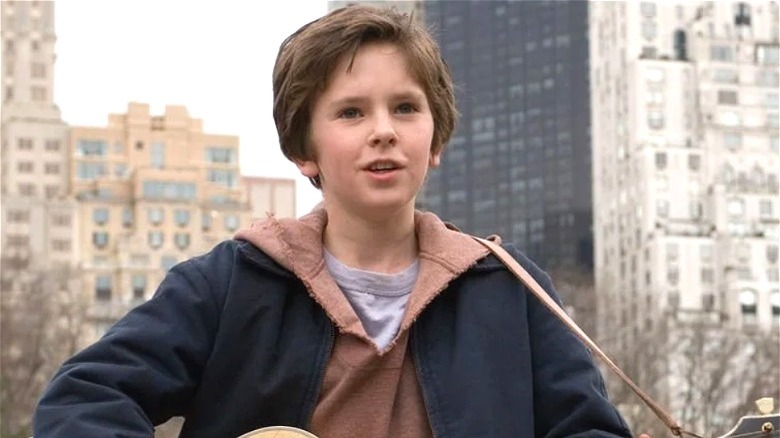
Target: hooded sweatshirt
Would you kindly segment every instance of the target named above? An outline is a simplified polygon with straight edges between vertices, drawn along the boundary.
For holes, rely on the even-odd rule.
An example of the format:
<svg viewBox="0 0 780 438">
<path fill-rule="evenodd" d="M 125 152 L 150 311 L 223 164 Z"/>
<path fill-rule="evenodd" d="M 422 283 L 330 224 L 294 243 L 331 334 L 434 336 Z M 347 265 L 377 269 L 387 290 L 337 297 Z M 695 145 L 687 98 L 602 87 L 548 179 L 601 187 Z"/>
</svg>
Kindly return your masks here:
<svg viewBox="0 0 780 438">
<path fill-rule="evenodd" d="M 235 237 L 249 241 L 302 280 L 311 295 L 333 322 L 337 330 L 331 355 L 327 363 L 323 382 L 310 427 L 311 431 L 322 438 L 354 436 L 387 437 L 423 437 L 432 435 L 412 355 L 408 344 L 410 327 L 435 297 L 446 290 L 448 284 L 488 254 L 488 250 L 468 236 L 450 228 L 432 213 L 415 212 L 415 227 L 418 243 L 419 273 L 398 332 L 388 346 L 380 350 L 366 332 L 358 316 L 326 268 L 322 240 L 327 220 L 327 211 L 320 205 L 309 214 L 299 219 L 277 219 L 272 217 L 256 222 L 248 229 L 239 231 Z"/>
</svg>

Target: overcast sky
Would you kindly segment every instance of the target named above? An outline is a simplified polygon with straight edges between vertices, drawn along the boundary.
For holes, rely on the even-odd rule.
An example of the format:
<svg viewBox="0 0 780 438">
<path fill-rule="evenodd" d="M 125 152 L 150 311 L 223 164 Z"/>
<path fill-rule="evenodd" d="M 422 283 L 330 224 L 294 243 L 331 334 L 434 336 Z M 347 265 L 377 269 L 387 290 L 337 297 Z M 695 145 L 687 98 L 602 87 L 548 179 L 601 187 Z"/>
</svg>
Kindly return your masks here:
<svg viewBox="0 0 780 438">
<path fill-rule="evenodd" d="M 55 23 L 57 35 L 55 73 L 55 99 L 67 124 L 82 126 L 106 126 L 108 113 L 124 113 L 130 101 L 150 103 L 153 114 L 162 114 L 165 104 L 185 105 L 192 117 L 203 119 L 205 132 L 240 136 L 241 174 L 296 178 L 298 191 L 297 215 L 307 213 L 320 198 L 319 194 L 280 153 L 272 118 L 271 71 L 278 48 L 284 38 L 304 24 L 327 12 L 327 0 L 240 1 L 236 0 L 187 1 L 183 0 L 57 0 L 55 4 Z"/>
</svg>

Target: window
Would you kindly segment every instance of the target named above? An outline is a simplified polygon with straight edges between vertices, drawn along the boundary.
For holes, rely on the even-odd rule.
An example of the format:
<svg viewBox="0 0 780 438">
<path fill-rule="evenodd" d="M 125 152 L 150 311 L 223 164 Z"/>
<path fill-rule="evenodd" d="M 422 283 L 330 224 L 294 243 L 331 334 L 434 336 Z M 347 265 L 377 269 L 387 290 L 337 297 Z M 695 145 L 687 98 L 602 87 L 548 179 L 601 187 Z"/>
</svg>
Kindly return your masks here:
<svg viewBox="0 0 780 438">
<path fill-rule="evenodd" d="M 106 165 L 103 163 L 96 163 L 80 162 L 77 166 L 77 178 L 84 180 L 91 180 L 99 178 L 107 173 Z"/>
<path fill-rule="evenodd" d="M 95 156 L 99 157 L 107 155 L 107 143 L 103 140 L 81 139 L 77 143 L 77 156 Z"/>
<path fill-rule="evenodd" d="M 134 221 L 134 213 L 131 207 L 124 207 L 122 211 L 122 225 L 126 228 L 128 228 L 132 226 Z"/>
<path fill-rule="evenodd" d="M 667 166 L 667 158 L 666 153 L 662 152 L 656 152 L 655 155 L 655 166 L 657 170 L 665 170 Z"/>
<path fill-rule="evenodd" d="M 734 53 L 734 48 L 730 46 L 721 45 L 717 45 L 713 44 L 710 49 L 711 56 L 711 60 L 715 61 L 728 62 L 733 62 L 735 58 Z"/>
<path fill-rule="evenodd" d="M 190 245 L 190 234 L 188 233 L 176 233 L 174 236 L 174 240 L 175 244 L 179 249 L 184 250 Z"/>
<path fill-rule="evenodd" d="M 231 170 L 209 169 L 207 175 L 208 181 L 218 184 L 225 187 L 232 188 L 237 185 L 237 180 L 235 172 Z"/>
<path fill-rule="evenodd" d="M 757 300 L 756 291 L 749 289 L 745 289 L 739 292 L 739 299 L 741 306 L 741 310 L 743 318 L 743 321 L 750 323 L 755 322 L 756 315 L 757 309 Z"/>
<path fill-rule="evenodd" d="M 652 129 L 662 129 L 664 126 L 664 119 L 662 111 L 652 110 L 648 112 L 648 126 Z"/>
<path fill-rule="evenodd" d="M 163 244 L 164 236 L 162 231 L 150 231 L 148 234 L 148 243 L 151 248 L 156 249 L 160 248 Z"/>
<path fill-rule="evenodd" d="M 780 143 L 778 135 L 774 135 L 769 137 L 769 150 L 772 152 L 780 152 Z"/>
<path fill-rule="evenodd" d="M 224 224 L 225 228 L 229 231 L 234 231 L 238 228 L 239 224 L 239 220 L 237 216 L 235 215 L 226 215 L 224 219 Z"/>
<path fill-rule="evenodd" d="M 66 227 L 71 225 L 71 218 L 69 215 L 65 214 L 55 214 L 51 216 L 52 225 L 57 226 L 64 226 Z"/>
<path fill-rule="evenodd" d="M 144 181 L 142 190 L 144 198 L 160 200 L 167 200 L 190 201 L 196 199 L 196 186 L 194 183 L 182 182 L 148 181 Z"/>
<path fill-rule="evenodd" d="M 177 258 L 174 256 L 165 255 L 161 257 L 161 269 L 162 269 L 166 271 L 170 270 L 177 262 Z"/>
<path fill-rule="evenodd" d="M 21 161 L 17 163 L 17 169 L 19 173 L 32 173 L 34 168 L 34 166 L 32 162 L 26 161 Z"/>
<path fill-rule="evenodd" d="M 735 150 L 740 148 L 742 144 L 742 137 L 740 133 L 731 132 L 727 132 L 723 134 L 723 143 L 726 148 L 730 150 Z"/>
<path fill-rule="evenodd" d="M 31 65 L 31 76 L 34 78 L 45 78 L 46 76 L 46 68 L 45 64 L 38 62 L 33 62 Z"/>
<path fill-rule="evenodd" d="M 689 200 L 689 211 L 690 217 L 694 219 L 698 219 L 702 217 L 703 209 L 701 201 L 697 200 Z"/>
<path fill-rule="evenodd" d="M 769 70 L 759 70 L 756 74 L 756 84 L 760 86 L 773 87 L 777 87 L 780 83 L 780 79 L 779 75 L 777 71 Z"/>
<path fill-rule="evenodd" d="M 154 225 L 158 225 L 164 221 L 164 209 L 158 207 L 156 208 L 149 208 L 147 212 L 148 216 L 148 221 Z"/>
<path fill-rule="evenodd" d="M 237 153 L 235 149 L 226 147 L 207 147 L 205 151 L 206 157 L 206 161 L 209 163 L 214 163 L 235 164 L 237 161 Z"/>
<path fill-rule="evenodd" d="M 737 92 L 732 90 L 718 90 L 718 103 L 722 105 L 737 105 L 738 101 Z"/>
<path fill-rule="evenodd" d="M 45 101 L 47 97 L 46 87 L 36 86 L 32 86 L 31 89 L 31 97 L 33 101 Z"/>
<path fill-rule="evenodd" d="M 780 279 L 780 272 L 777 267 L 769 267 L 767 270 L 767 280 L 770 282 L 777 283 Z"/>
<path fill-rule="evenodd" d="M 701 156 L 697 154 L 692 154 L 688 156 L 688 167 L 690 171 L 696 172 L 700 169 L 701 163 Z"/>
<path fill-rule="evenodd" d="M 774 112 L 776 113 L 767 113 L 767 120 L 766 125 L 771 128 L 776 128 L 780 127 L 780 120 L 778 117 L 778 113 Z"/>
<path fill-rule="evenodd" d="M 768 262 L 772 264 L 776 264 L 778 260 L 778 245 L 776 244 L 769 244 L 766 248 L 766 257 Z"/>
<path fill-rule="evenodd" d="M 20 150 L 28 150 L 28 151 L 33 149 L 33 142 L 31 138 L 18 138 L 17 141 L 17 148 Z"/>
<path fill-rule="evenodd" d="M 780 290 L 776 289 L 770 292 L 771 314 L 772 312 L 773 319 L 776 323 L 780 322 Z"/>
<path fill-rule="evenodd" d="M 769 93 L 765 95 L 765 104 L 764 102 L 765 107 L 769 108 L 770 109 L 777 109 L 780 104 L 780 100 L 778 97 L 778 93 Z"/>
<path fill-rule="evenodd" d="M 99 249 L 103 249 L 107 246 L 109 238 L 107 232 L 93 232 L 93 243 L 95 247 Z"/>
<path fill-rule="evenodd" d="M 190 212 L 187 210 L 182 210 L 178 209 L 174 211 L 174 218 L 175 222 L 178 226 L 183 227 L 188 225 L 190 220 Z"/>
<path fill-rule="evenodd" d="M 29 236 L 24 235 L 12 234 L 7 235 L 7 244 L 12 247 L 24 247 L 29 246 Z"/>
<path fill-rule="evenodd" d="M 109 218 L 109 210 L 106 208 L 97 208 L 93 210 L 93 220 L 95 224 L 99 225 L 103 225 L 108 222 Z"/>
<path fill-rule="evenodd" d="M 71 249 L 71 241 L 64 239 L 53 239 L 51 242 L 51 247 L 52 251 L 59 252 L 69 252 Z"/>
<path fill-rule="evenodd" d="M 60 186 L 58 185 L 46 185 L 45 190 L 45 194 L 46 198 L 51 199 L 55 198 L 56 197 L 60 194 Z"/>
<path fill-rule="evenodd" d="M 165 165 L 165 153 L 166 149 L 165 147 L 165 143 L 159 142 L 154 142 L 151 146 L 151 158 L 150 162 L 152 167 L 157 168 L 163 168 Z"/>
<path fill-rule="evenodd" d="M 737 198 L 732 198 L 728 200 L 727 206 L 727 210 L 729 215 L 732 219 L 737 218 L 742 218 L 744 211 L 744 200 Z"/>
<path fill-rule="evenodd" d="M 664 199 L 658 199 L 656 202 L 656 214 L 660 217 L 667 217 L 669 213 L 669 201 Z"/>
<path fill-rule="evenodd" d="M 640 4 L 640 9 L 642 16 L 647 17 L 655 17 L 656 13 L 656 6 L 654 2 L 649 1 L 645 1 Z"/>
<path fill-rule="evenodd" d="M 714 82 L 723 83 L 734 84 L 738 83 L 738 73 L 736 70 L 728 69 L 716 69 L 712 71 L 712 78 Z"/>
<path fill-rule="evenodd" d="M 677 284 L 679 281 L 679 271 L 676 265 L 670 265 L 667 269 L 667 280 L 669 284 L 673 286 Z"/>
<path fill-rule="evenodd" d="M 211 230 L 210 229 L 212 225 L 212 216 L 211 212 L 203 212 L 201 215 L 202 230 L 205 231 Z"/>
<path fill-rule="evenodd" d="M 60 172 L 60 164 L 58 163 L 45 163 L 45 167 L 44 169 L 46 174 L 59 174 Z"/>
<path fill-rule="evenodd" d="M 120 164 L 115 164 L 114 169 L 114 175 L 118 178 L 122 178 L 128 175 L 128 167 L 127 165 L 123 163 L 118 163 Z"/>
<path fill-rule="evenodd" d="M 111 285 L 112 281 L 110 276 L 97 276 L 95 280 L 95 299 L 99 301 L 110 301 L 112 294 Z"/>
<path fill-rule="evenodd" d="M 656 36 L 656 23 L 651 20 L 644 20 L 642 23 L 642 36 L 647 40 L 653 40 Z"/>
<path fill-rule="evenodd" d="M 759 202 L 759 210 L 761 218 L 770 219 L 774 218 L 773 211 L 773 203 L 771 199 L 761 199 Z"/>
<path fill-rule="evenodd" d="M 50 152 L 59 151 L 60 149 L 60 142 L 59 140 L 55 140 L 49 139 L 51 140 L 46 140 L 45 145 L 45 150 Z"/>
<path fill-rule="evenodd" d="M 710 268 L 704 268 L 702 269 L 701 270 L 701 282 L 704 284 L 712 284 L 714 281 L 714 274 L 712 269 Z"/>
<path fill-rule="evenodd" d="M 780 58 L 780 53 L 777 45 L 756 45 L 756 63 L 760 65 L 769 66 L 777 66 L 779 62 Z"/>
<path fill-rule="evenodd" d="M 23 196 L 35 196 L 36 192 L 36 186 L 30 183 L 21 183 L 19 184 L 18 185 L 18 190 L 20 195 Z"/>
<path fill-rule="evenodd" d="M 711 293 L 704 293 L 702 296 L 702 306 L 705 311 L 709 311 L 713 310 L 715 301 L 715 296 Z"/>
<path fill-rule="evenodd" d="M 143 300 L 145 297 L 146 289 L 147 285 L 146 276 L 142 274 L 134 274 L 131 279 L 132 296 L 133 300 Z"/>
<path fill-rule="evenodd" d="M 30 217 L 29 211 L 23 210 L 9 210 L 7 218 L 10 223 L 29 223 Z"/>
</svg>

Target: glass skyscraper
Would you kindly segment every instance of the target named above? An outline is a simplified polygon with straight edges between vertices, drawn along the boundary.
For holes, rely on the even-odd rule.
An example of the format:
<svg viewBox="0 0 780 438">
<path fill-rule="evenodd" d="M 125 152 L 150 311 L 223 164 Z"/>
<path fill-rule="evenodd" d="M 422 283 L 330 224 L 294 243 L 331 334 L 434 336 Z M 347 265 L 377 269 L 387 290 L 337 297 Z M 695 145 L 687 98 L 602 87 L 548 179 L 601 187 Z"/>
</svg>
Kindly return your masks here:
<svg viewBox="0 0 780 438">
<path fill-rule="evenodd" d="M 437 213 L 465 231 L 478 235 L 500 234 L 505 241 L 513 242 L 535 261 L 547 269 L 577 267 L 593 271 L 592 234 L 588 41 L 588 1 L 424 1 L 424 17 L 440 44 L 455 80 L 461 117 L 459 125 L 443 157 L 443 166 L 431 172 L 420 200 L 420 207 Z"/>
</svg>

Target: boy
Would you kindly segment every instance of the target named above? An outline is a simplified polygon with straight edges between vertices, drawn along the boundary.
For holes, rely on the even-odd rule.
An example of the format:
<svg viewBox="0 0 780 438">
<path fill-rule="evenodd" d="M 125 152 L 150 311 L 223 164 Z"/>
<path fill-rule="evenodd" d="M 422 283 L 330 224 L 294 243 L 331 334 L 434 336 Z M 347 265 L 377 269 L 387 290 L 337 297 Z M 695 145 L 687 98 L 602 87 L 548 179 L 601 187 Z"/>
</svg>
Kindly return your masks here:
<svg viewBox="0 0 780 438">
<path fill-rule="evenodd" d="M 273 73 L 274 115 L 283 152 L 323 192 L 323 204 L 299 220 L 264 219 L 206 254 L 173 267 L 151 300 L 127 314 L 95 344 L 65 363 L 43 395 L 35 416 L 35 436 L 152 436 L 154 426 L 177 414 L 186 417 L 182 437 L 234 437 L 263 426 L 284 425 L 304 428 L 322 437 L 425 437 L 631 436 L 625 424 L 605 396 L 601 377 L 584 346 L 485 249 L 469 237 L 449 228 L 433 214 L 414 211 L 415 199 L 429 168 L 437 166 L 456 120 L 452 79 L 433 39 L 410 19 L 394 12 L 364 7 L 347 7 L 302 27 L 282 44 Z M 549 278 L 516 250 L 508 248 L 547 290 L 553 291 Z"/>
</svg>

